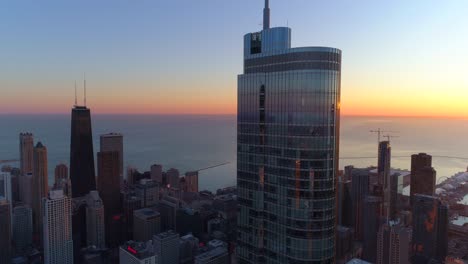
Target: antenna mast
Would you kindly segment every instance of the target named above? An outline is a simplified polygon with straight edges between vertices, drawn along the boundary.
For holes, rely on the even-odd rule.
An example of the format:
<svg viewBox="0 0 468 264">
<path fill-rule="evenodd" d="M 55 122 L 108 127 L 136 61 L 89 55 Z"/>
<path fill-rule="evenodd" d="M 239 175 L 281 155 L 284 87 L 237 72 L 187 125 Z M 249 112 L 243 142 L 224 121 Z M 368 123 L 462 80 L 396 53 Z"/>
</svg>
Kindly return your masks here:
<svg viewBox="0 0 468 264">
<path fill-rule="evenodd" d="M 77 106 L 77 84 L 75 79 L 75 87 L 74 85 L 75 91 L 75 97 L 74 100 L 75 98 L 74 106 Z"/>
<path fill-rule="evenodd" d="M 86 108 L 86 76 L 84 73 L 84 105 Z"/>
<path fill-rule="evenodd" d="M 270 28 L 270 15 L 269 0 L 265 0 L 265 6 L 263 12 L 263 29 L 265 30 Z"/>
</svg>

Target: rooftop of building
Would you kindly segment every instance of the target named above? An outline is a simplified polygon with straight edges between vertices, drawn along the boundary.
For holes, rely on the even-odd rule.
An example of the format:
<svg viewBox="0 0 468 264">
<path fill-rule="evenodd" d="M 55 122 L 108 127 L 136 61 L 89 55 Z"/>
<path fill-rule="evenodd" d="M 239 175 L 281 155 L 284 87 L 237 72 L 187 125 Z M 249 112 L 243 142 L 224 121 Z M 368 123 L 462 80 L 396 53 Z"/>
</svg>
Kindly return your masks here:
<svg viewBox="0 0 468 264">
<path fill-rule="evenodd" d="M 169 238 L 179 237 L 179 234 L 172 230 L 168 230 L 168 231 L 157 234 L 152 237 L 156 239 L 163 240 Z"/>
<path fill-rule="evenodd" d="M 134 212 L 134 216 L 142 218 L 146 218 L 147 219 L 149 218 L 160 217 L 160 213 L 157 211 L 151 208 L 142 208 L 144 209 L 135 210 Z"/>
<path fill-rule="evenodd" d="M 348 264 L 372 264 L 369 262 L 365 261 L 361 259 L 354 258 L 352 259 L 351 260 L 346 263 Z"/>
<path fill-rule="evenodd" d="M 223 247 L 219 247 L 212 249 L 196 256 L 195 259 L 201 262 L 203 262 L 205 263 L 210 260 L 217 257 L 227 254 L 227 248 Z"/>
<path fill-rule="evenodd" d="M 101 134 L 100 137 L 104 137 L 102 138 L 109 137 L 120 137 L 124 136 L 120 133 L 110 132 L 112 133 Z"/>
<path fill-rule="evenodd" d="M 155 255 L 152 251 L 152 248 L 149 247 L 148 244 L 143 242 L 128 241 L 119 247 L 121 248 L 121 249 L 131 254 L 137 258 L 140 259 L 144 259 Z"/>
</svg>

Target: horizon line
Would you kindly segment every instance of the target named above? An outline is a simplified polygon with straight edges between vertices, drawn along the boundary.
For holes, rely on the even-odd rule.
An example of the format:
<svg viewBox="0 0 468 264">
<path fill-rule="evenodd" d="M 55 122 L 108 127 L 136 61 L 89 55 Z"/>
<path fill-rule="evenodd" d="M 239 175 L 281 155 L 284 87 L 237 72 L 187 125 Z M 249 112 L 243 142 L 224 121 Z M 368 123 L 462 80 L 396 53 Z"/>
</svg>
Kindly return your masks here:
<svg viewBox="0 0 468 264">
<path fill-rule="evenodd" d="M 237 113 L 180 113 L 152 113 L 144 112 L 140 113 L 130 112 L 96 112 L 91 115 L 112 115 L 116 116 L 120 115 L 135 116 L 195 116 L 236 116 Z M 464 119 L 468 118 L 468 116 L 457 116 L 435 115 L 392 115 L 384 114 L 380 115 L 376 114 L 341 114 L 341 117 L 359 117 L 376 118 L 376 117 L 383 118 L 435 118 L 460 119 Z M 50 115 L 48 116 L 57 115 L 68 115 L 71 113 L 63 112 L 35 112 L 31 113 L 21 112 L 12 112 L 8 113 L 0 113 L 0 116 L 6 116 L 10 115 L 19 116 L 27 116 Z"/>
</svg>

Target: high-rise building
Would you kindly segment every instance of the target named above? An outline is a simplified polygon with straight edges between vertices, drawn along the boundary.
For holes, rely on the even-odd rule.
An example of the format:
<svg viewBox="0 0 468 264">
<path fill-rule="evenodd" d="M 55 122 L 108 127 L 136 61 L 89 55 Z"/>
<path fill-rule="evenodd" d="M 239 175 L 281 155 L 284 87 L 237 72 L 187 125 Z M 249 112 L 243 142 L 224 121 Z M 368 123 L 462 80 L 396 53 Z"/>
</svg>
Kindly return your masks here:
<svg viewBox="0 0 468 264">
<path fill-rule="evenodd" d="M 0 196 L 2 196 L 11 203 L 13 202 L 12 183 L 12 175 L 8 172 L 0 172 Z"/>
<path fill-rule="evenodd" d="M 33 154 L 34 144 L 33 135 L 30 133 L 20 133 L 19 137 L 20 141 L 19 145 L 20 155 L 20 166 L 21 174 L 24 175 L 28 174 L 33 172 Z"/>
<path fill-rule="evenodd" d="M 185 183 L 186 189 L 183 191 L 188 192 L 198 193 L 199 190 L 198 185 L 198 175 L 199 177 L 198 171 L 194 171 L 190 172 L 187 172 L 185 175 Z"/>
<path fill-rule="evenodd" d="M 157 204 L 159 200 L 159 187 L 157 183 L 153 180 L 147 179 L 141 179 L 138 183 L 134 185 L 135 189 L 135 193 L 142 201 L 142 207 L 151 207 L 157 205 Z"/>
<path fill-rule="evenodd" d="M 105 249 L 105 235 L 104 206 L 102 201 L 99 195 L 98 191 L 91 191 L 86 197 L 86 204 L 87 202 L 86 211 L 86 218 L 87 246 L 94 246 L 99 249 Z"/>
<path fill-rule="evenodd" d="M 158 209 L 161 214 L 161 230 L 165 231 L 168 230 L 175 230 L 176 228 L 177 216 L 177 212 L 179 208 L 180 202 L 177 198 L 166 195 L 160 200 L 158 207 Z"/>
<path fill-rule="evenodd" d="M 181 237 L 180 236 L 179 245 L 179 249 L 180 263 L 183 264 L 189 264 L 193 263 L 199 247 L 199 240 L 197 237 L 193 236 L 194 235 L 190 233 L 186 235 Z"/>
<path fill-rule="evenodd" d="M 352 197 L 351 193 L 352 187 L 352 183 L 349 179 L 344 181 L 339 181 L 338 184 L 338 225 L 349 227 L 353 226 L 353 214 Z"/>
<path fill-rule="evenodd" d="M 62 190 L 49 191 L 49 196 L 42 199 L 43 213 L 44 211 L 43 219 L 44 263 L 47 264 L 73 264 L 73 253 L 72 226 L 72 207 L 70 198 L 64 195 Z"/>
<path fill-rule="evenodd" d="M 387 186 L 388 182 L 388 178 L 390 173 L 391 163 L 391 151 L 390 142 L 388 141 L 381 141 L 383 142 L 379 142 L 378 163 L 377 171 L 378 173 L 378 183 L 382 186 Z"/>
<path fill-rule="evenodd" d="M 123 168 L 124 160 L 123 151 L 124 153 L 123 146 L 123 135 L 118 133 L 107 133 L 109 134 L 104 134 L 100 136 L 100 152 L 114 151 L 118 152 L 119 160 L 119 168 L 120 184 L 122 185 L 124 181 L 124 170 Z"/>
<path fill-rule="evenodd" d="M 121 214 L 120 189 L 119 155 L 117 151 L 108 151 L 104 152 L 98 152 L 97 156 L 98 170 L 97 184 L 99 193 L 104 205 L 105 214 L 105 223 L 106 243 L 110 246 L 111 241 L 117 240 L 113 236 L 110 223 L 115 215 Z"/>
<path fill-rule="evenodd" d="M 92 135 L 91 116 L 90 109 L 85 106 L 81 106 L 75 105 L 71 114 L 71 132 L 70 155 L 70 176 L 72 188 L 72 199 L 84 199 L 89 192 L 96 189 L 94 156 Z M 86 214 L 84 205 L 73 209 L 77 211 L 73 213 L 73 236 L 74 254 L 75 262 L 79 262 L 80 252 L 80 248 L 86 246 Z"/>
<path fill-rule="evenodd" d="M 377 264 L 409 264 L 409 252 L 411 236 L 411 229 L 405 227 L 397 223 L 390 222 L 387 224 L 385 224 L 380 227 L 377 237 Z"/>
<path fill-rule="evenodd" d="M 166 173 L 166 180 L 168 185 L 173 188 L 177 188 L 179 187 L 180 175 L 178 170 L 173 168 L 170 168 Z"/>
<path fill-rule="evenodd" d="M 346 257 L 352 252 L 353 248 L 353 236 L 351 228 L 350 228 L 343 226 L 338 225 L 337 228 L 337 232 L 336 237 L 337 235 L 336 244 L 336 251 L 337 263 L 343 263 L 342 259 L 343 260 L 348 258 Z"/>
<path fill-rule="evenodd" d="M 32 173 L 28 173 L 21 176 L 19 180 L 20 198 L 22 202 L 32 207 L 33 205 L 33 201 L 32 197 L 33 189 L 32 190 L 33 182 L 33 177 Z"/>
<path fill-rule="evenodd" d="M 124 218 L 126 221 L 126 236 L 130 238 L 133 237 L 133 219 L 134 211 L 140 209 L 141 207 L 142 202 L 140 198 L 136 196 L 132 195 L 128 195 L 124 197 L 123 202 L 123 212 Z"/>
<path fill-rule="evenodd" d="M 426 263 L 432 259 L 444 260 L 447 254 L 448 210 L 447 206 L 443 205 L 438 198 L 431 196 L 419 194 L 415 194 L 413 200 L 413 217 L 412 226 L 413 230 L 412 239 L 412 250 L 413 256 L 412 263 Z"/>
<path fill-rule="evenodd" d="M 162 185 L 163 181 L 163 178 L 162 165 L 155 164 L 151 166 L 151 179 L 155 181 L 159 184 Z"/>
<path fill-rule="evenodd" d="M 410 197 L 411 205 L 415 194 L 434 195 L 436 180 L 436 173 L 432 166 L 432 156 L 425 153 L 421 153 L 417 154 L 413 154 L 411 157 L 411 162 L 410 193 Z"/>
<path fill-rule="evenodd" d="M 40 239 L 42 239 L 43 225 L 42 220 L 43 220 L 42 216 L 43 212 L 41 203 L 43 198 L 47 197 L 49 189 L 48 184 L 48 171 L 47 152 L 47 148 L 39 141 L 34 148 L 33 161 L 33 171 L 32 194 L 32 201 L 34 233 L 38 235 Z M 41 241 L 39 241 L 39 245 L 43 245 Z"/>
<path fill-rule="evenodd" d="M 55 183 L 56 183 L 60 180 L 65 180 L 69 178 L 68 169 L 68 168 L 65 164 L 61 163 L 56 166 L 54 172 Z"/>
<path fill-rule="evenodd" d="M 179 234 L 171 230 L 164 232 L 153 236 L 153 243 L 154 253 L 157 257 L 157 263 L 172 264 L 179 264 Z"/>
<path fill-rule="evenodd" d="M 58 190 L 59 189 L 63 190 L 64 194 L 70 197 L 72 196 L 71 184 L 71 180 L 68 173 L 68 168 L 64 163 L 57 165 L 55 168 L 54 174 L 55 178 L 54 186 L 54 190 Z"/>
<path fill-rule="evenodd" d="M 161 217 L 159 212 L 153 209 L 149 208 L 142 208 L 144 209 L 135 210 L 133 214 L 133 238 L 134 240 L 143 242 L 148 241 L 152 239 L 153 235 L 160 233 L 161 229 Z"/>
<path fill-rule="evenodd" d="M 11 263 L 12 250 L 11 245 L 11 202 L 7 201 L 4 197 L 0 197 L 0 254 L 0 263 Z"/>
<path fill-rule="evenodd" d="M 12 224 L 13 226 L 13 240 L 15 248 L 17 252 L 21 252 L 28 246 L 32 244 L 33 225 L 32 214 L 32 208 L 27 205 L 16 206 L 13 210 L 13 220 Z"/>
<path fill-rule="evenodd" d="M 157 257 L 152 251 L 149 243 L 143 242 L 139 242 L 129 241 L 119 247 L 119 263 L 122 264 L 162 264 L 161 262 L 157 262 Z"/>
<path fill-rule="evenodd" d="M 286 27 L 269 28 L 269 1 L 265 0 L 265 28 L 259 32 L 244 35 L 244 73 L 238 76 L 238 112 L 237 179 L 239 207 L 237 256 L 240 263 L 252 263 L 267 262 L 286 263 L 294 261 L 332 263 L 334 259 L 336 208 L 336 196 L 335 187 L 338 171 L 338 147 L 339 143 L 341 51 L 335 48 L 319 47 L 291 48 L 291 29 Z M 294 219 L 288 226 L 280 223 L 285 223 Z"/>
<path fill-rule="evenodd" d="M 362 241 L 363 247 L 363 251 L 362 258 L 367 261 L 374 263 L 376 262 L 377 254 L 377 234 L 381 223 L 380 218 L 382 200 L 381 197 L 371 196 L 367 196 L 363 202 L 363 221 L 362 219 L 363 227 L 363 237 Z"/>
<path fill-rule="evenodd" d="M 362 240 L 363 234 L 363 213 L 364 201 L 365 197 L 369 194 L 369 172 L 365 170 L 360 170 L 354 169 L 352 174 L 351 191 L 352 201 L 353 211 L 352 209 L 353 217 L 353 222 L 355 233 L 355 238 L 358 240 Z"/>
</svg>

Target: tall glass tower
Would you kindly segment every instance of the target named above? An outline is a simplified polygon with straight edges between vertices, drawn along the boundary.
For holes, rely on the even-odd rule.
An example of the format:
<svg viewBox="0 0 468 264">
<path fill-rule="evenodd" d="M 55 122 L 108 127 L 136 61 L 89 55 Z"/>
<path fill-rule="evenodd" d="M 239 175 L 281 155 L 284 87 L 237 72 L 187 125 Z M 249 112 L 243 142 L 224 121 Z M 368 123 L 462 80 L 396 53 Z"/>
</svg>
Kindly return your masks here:
<svg viewBox="0 0 468 264">
<path fill-rule="evenodd" d="M 291 29 L 286 27 L 269 28 L 269 2 L 265 0 L 264 28 L 261 32 L 250 33 L 244 36 L 244 73 L 238 76 L 238 116 L 237 181 L 240 210 L 238 217 L 238 246 L 237 251 L 239 263 L 334 263 L 334 255 L 336 208 L 336 175 L 338 170 L 340 101 L 341 51 L 335 48 L 319 47 L 291 48 Z"/>
<path fill-rule="evenodd" d="M 96 190 L 95 171 L 93 145 L 90 109 L 85 106 L 80 106 L 76 105 L 72 110 L 71 123 L 70 167 L 70 175 L 72 190 L 73 206 L 74 204 L 72 221 L 73 229 L 73 237 L 74 257 L 75 263 L 79 263 L 79 258 L 80 248 L 86 246 L 86 213 L 85 205 L 87 204 L 82 202 L 86 200 L 86 195 L 91 191 Z"/>
</svg>

